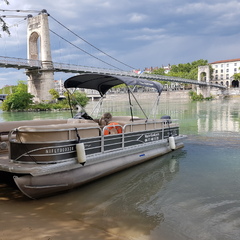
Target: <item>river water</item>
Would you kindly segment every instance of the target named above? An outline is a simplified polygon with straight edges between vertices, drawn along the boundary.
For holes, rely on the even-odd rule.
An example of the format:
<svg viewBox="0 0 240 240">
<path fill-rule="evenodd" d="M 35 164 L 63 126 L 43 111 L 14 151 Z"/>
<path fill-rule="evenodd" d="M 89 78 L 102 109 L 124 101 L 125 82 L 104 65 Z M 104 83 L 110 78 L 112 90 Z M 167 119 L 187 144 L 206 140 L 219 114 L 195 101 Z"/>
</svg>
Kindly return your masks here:
<svg viewBox="0 0 240 240">
<path fill-rule="evenodd" d="M 0 185 L 0 222 L 1 240 L 24 239 L 36 239 L 53 240 L 57 239 L 112 240 L 118 239 L 132 240 L 239 240 L 240 232 L 240 142 L 239 128 L 240 122 L 240 108 L 239 99 L 225 100 L 216 100 L 204 102 L 192 102 L 186 99 L 163 98 L 157 113 L 159 116 L 168 115 L 180 119 L 181 133 L 188 135 L 184 148 L 148 162 L 126 170 L 84 186 L 69 192 L 38 200 L 30 200 L 25 197 L 17 190 L 3 184 Z M 46 118 L 70 118 L 69 112 L 42 113 L 6 113 L 0 112 L 0 121 Z M 105 110 L 127 114 L 126 102 L 124 96 L 121 101 L 116 102 L 110 98 Z M 148 100 L 143 98 L 141 102 L 144 109 L 150 109 Z M 90 103 L 88 110 L 92 108 Z"/>
</svg>

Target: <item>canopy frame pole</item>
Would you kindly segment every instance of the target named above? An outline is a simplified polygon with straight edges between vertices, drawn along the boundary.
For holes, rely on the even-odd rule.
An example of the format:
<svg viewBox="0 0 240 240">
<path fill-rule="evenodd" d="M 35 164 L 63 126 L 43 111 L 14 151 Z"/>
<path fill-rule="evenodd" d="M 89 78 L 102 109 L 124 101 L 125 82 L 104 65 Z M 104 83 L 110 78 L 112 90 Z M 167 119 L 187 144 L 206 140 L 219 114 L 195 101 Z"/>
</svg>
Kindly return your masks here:
<svg viewBox="0 0 240 240">
<path fill-rule="evenodd" d="M 102 95 L 100 99 L 95 106 L 91 113 L 91 116 L 93 116 L 95 111 L 96 111 L 96 117 L 98 117 L 100 109 L 101 109 L 104 97 L 104 95 Z"/>
<path fill-rule="evenodd" d="M 129 103 L 131 116 L 131 120 L 133 123 L 133 106 L 131 100 L 131 95 L 130 97 L 131 89 L 128 87 L 130 86 L 127 86 L 128 92 Z"/>
<path fill-rule="evenodd" d="M 130 86 L 127 86 L 128 88 L 129 101 L 131 114 L 132 118 L 132 120 L 133 122 L 133 118 L 132 107 L 130 94 L 131 92 L 131 94 L 135 100 L 137 104 L 146 118 L 147 121 L 148 119 L 148 117 L 139 103 L 132 91 L 129 87 Z"/>
<path fill-rule="evenodd" d="M 72 105 L 70 99 L 70 91 L 67 89 L 66 88 L 67 92 L 67 96 L 68 102 L 70 109 L 72 119 L 73 118 L 73 114 Z"/>
<path fill-rule="evenodd" d="M 157 108 L 159 106 L 160 98 L 160 94 L 158 94 L 157 98 L 154 103 L 153 106 L 152 111 L 150 115 L 151 116 L 152 114 L 154 120 L 155 118 L 156 120 Z"/>
</svg>

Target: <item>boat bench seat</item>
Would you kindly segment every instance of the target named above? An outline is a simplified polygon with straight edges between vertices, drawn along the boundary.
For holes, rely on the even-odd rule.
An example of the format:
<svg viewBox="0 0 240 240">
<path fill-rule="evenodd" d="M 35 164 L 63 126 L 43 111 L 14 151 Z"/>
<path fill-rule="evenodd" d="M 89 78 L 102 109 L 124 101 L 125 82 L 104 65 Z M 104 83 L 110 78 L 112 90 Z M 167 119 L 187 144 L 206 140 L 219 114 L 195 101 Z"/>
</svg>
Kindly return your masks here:
<svg viewBox="0 0 240 240">
<path fill-rule="evenodd" d="M 113 122 L 117 122 L 122 121 L 120 122 L 124 121 L 128 122 L 131 121 L 132 117 L 130 116 L 113 116 L 112 119 Z M 133 120 L 141 120 L 141 118 L 133 116 Z"/>
<path fill-rule="evenodd" d="M 20 121 L 2 122 L 0 124 L 0 132 L 10 132 L 12 130 L 21 126 L 36 126 L 41 125 L 58 124 L 67 123 L 67 120 L 65 119 L 47 119 L 45 120 L 30 120 Z"/>
<path fill-rule="evenodd" d="M 7 134 L 12 130 L 21 126 L 30 126 L 49 125 L 59 124 L 72 123 L 94 123 L 94 121 L 92 120 L 78 119 L 74 119 L 70 118 L 72 119 L 51 119 L 33 120 L 17 121 L 5 122 L 1 122 L 0 125 L 0 137 L 2 132 Z"/>
<path fill-rule="evenodd" d="M 22 126 L 17 129 L 16 139 L 17 141 L 26 142 L 42 142 L 57 141 L 72 140 L 77 139 L 76 130 L 77 127 L 80 138 L 85 138 L 96 137 L 100 135 L 100 129 L 97 123 L 92 122 L 90 123 L 86 122 L 84 123 L 76 123 L 56 124 L 52 125 L 32 126 Z"/>
<path fill-rule="evenodd" d="M 8 136 L 10 131 L 24 125 L 33 126 L 41 125 L 56 124 L 60 124 L 65 123 L 68 121 L 65 119 L 45 119 L 43 120 L 28 120 L 20 121 L 2 122 L 0 124 L 0 153 L 8 151 Z M 12 135 L 12 137 L 13 139 L 15 135 Z"/>
</svg>

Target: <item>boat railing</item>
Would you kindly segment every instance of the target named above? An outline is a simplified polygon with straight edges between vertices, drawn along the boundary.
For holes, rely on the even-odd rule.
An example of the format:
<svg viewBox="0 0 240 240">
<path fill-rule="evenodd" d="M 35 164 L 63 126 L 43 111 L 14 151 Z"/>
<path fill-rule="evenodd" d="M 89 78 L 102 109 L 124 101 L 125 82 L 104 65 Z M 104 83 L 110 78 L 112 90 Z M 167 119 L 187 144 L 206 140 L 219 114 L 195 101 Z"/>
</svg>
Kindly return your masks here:
<svg viewBox="0 0 240 240">
<path fill-rule="evenodd" d="M 120 133 L 103 135 L 105 131 L 108 130 L 109 126 L 105 126 L 102 131 L 101 142 L 101 153 L 118 149 L 123 149 L 127 146 L 131 145 L 134 139 L 139 139 L 138 143 L 134 144 L 138 144 L 142 141 L 146 142 L 153 141 L 162 140 L 169 137 L 171 135 L 176 135 L 178 134 L 176 130 L 172 130 L 178 128 L 177 120 L 173 119 L 169 120 L 150 120 L 149 121 L 143 120 L 137 120 L 133 122 L 129 121 L 124 123 L 119 120 L 119 124 L 110 125 L 111 128 L 115 127 L 121 129 Z"/>
<path fill-rule="evenodd" d="M 77 138 L 77 133 L 79 134 L 80 138 L 87 138 L 99 136 L 99 135 L 101 131 L 100 127 L 94 126 L 80 126 L 74 125 L 71 127 L 67 127 L 63 128 L 62 124 L 59 126 L 55 125 L 54 127 L 45 126 L 29 127 L 20 127 L 16 129 L 13 130 L 9 135 L 9 141 L 17 141 L 26 143 L 41 142 L 52 142 L 57 141 L 55 142 L 76 140 Z"/>
<path fill-rule="evenodd" d="M 95 153 L 105 152 L 119 149 L 123 149 L 127 146 L 130 146 L 134 140 L 132 139 L 140 139 L 137 144 L 144 142 L 160 140 L 168 137 L 172 129 L 178 129 L 177 120 L 171 119 L 171 121 L 165 119 L 153 120 L 148 120 L 138 119 L 140 120 L 120 122 L 114 126 L 120 128 L 119 133 L 107 135 L 103 135 L 108 126 L 102 128 L 96 123 L 79 123 L 63 124 L 32 126 L 24 126 L 13 129 L 9 134 L 8 139 L 5 135 L 1 137 L 2 149 L 6 144 L 7 140 L 17 143 L 49 143 L 53 142 L 76 141 L 78 140 L 77 132 L 87 149 L 91 149 Z M 176 132 L 179 130 L 173 130 Z"/>
</svg>

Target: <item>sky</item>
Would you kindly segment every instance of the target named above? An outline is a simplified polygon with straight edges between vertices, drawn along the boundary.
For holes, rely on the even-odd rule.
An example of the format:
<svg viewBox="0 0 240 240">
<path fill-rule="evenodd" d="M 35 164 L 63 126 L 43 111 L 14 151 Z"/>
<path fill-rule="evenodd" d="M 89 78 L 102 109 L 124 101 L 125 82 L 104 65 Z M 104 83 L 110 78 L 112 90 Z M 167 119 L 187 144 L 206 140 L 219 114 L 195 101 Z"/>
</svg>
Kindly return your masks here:
<svg viewBox="0 0 240 240">
<path fill-rule="evenodd" d="M 7 12 L 0 11 L 0 15 L 6 15 L 11 16 L 3 19 L 10 26 L 11 36 L 1 32 L 0 45 L 0 57 L 6 57 L 27 58 L 27 20 L 23 19 L 34 10 L 40 11 L 45 8 L 49 15 L 49 22 L 53 63 L 57 62 L 112 69 L 114 67 L 124 70 L 138 69 L 142 70 L 146 67 L 159 67 L 191 62 L 201 59 L 208 60 L 209 63 L 220 60 L 240 58 L 240 0 L 204 0 L 200 1 L 196 0 L 93 0 L 55 0 L 7 0 L 11 3 L 7 6 L 4 1 L 0 0 L 0 9 L 9 10 L 29 10 L 29 12 Z M 24 70 L 6 69 L 0 67 L 0 88 L 6 85 L 14 85 L 20 80 L 27 80 Z M 72 75 L 61 73 L 55 73 L 55 79 L 66 79 Z M 66 42 L 62 38 L 75 45 L 74 46 Z M 33 12 L 33 16 L 38 14 Z M 54 34 L 59 34 L 61 38 Z M 83 50 L 89 54 L 84 53 Z"/>
</svg>

